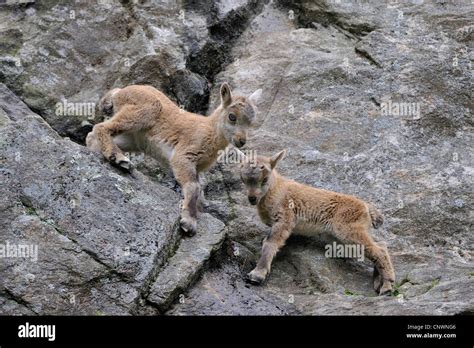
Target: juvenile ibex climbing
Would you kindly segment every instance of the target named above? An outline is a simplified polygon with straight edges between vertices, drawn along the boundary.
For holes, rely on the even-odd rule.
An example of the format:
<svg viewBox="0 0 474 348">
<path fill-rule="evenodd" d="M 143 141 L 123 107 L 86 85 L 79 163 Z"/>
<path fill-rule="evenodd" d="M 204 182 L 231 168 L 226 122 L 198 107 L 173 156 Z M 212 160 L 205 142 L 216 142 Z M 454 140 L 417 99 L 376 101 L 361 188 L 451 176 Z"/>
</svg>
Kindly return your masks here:
<svg viewBox="0 0 474 348">
<path fill-rule="evenodd" d="M 133 85 L 121 89 L 117 88 L 110 91 L 101 99 L 99 107 L 105 112 L 114 115 L 111 119 L 96 125 L 86 138 L 86 143 L 89 148 L 103 154 L 107 160 L 126 169 L 130 169 L 130 161 L 122 152 L 144 152 L 170 165 L 176 180 L 183 189 L 184 199 L 181 215 L 180 226 L 185 234 L 194 235 L 196 231 L 196 220 L 202 192 L 199 181 L 199 173 L 208 169 L 217 159 L 219 150 L 226 148 L 231 143 L 237 147 L 242 147 L 246 142 L 248 128 L 255 119 L 256 107 L 255 107 L 262 90 L 258 90 L 249 97 L 233 96 L 229 85 L 225 83 L 220 87 L 221 105 L 208 117 L 184 111 L 159 91 L 151 86 Z"/>
<path fill-rule="evenodd" d="M 369 233 L 370 227 L 378 228 L 383 222 L 383 215 L 372 205 L 352 196 L 310 187 L 280 176 L 275 169 L 276 165 L 283 157 L 286 152 L 282 151 L 270 158 L 258 156 L 256 161 L 244 161 L 241 167 L 241 178 L 246 187 L 249 201 L 253 205 L 257 205 L 258 213 L 262 221 L 272 228 L 270 235 L 264 240 L 261 256 L 255 268 L 247 276 L 250 282 L 258 284 L 262 283 L 270 271 L 272 260 L 278 251 L 285 243 L 291 233 L 317 234 L 320 229 L 330 233 L 344 243 L 364 245 L 365 256 L 374 263 L 374 288 L 380 295 L 390 293 L 392 289 L 392 284 L 395 280 L 395 273 L 386 247 L 378 244 L 374 241 Z"/>
</svg>

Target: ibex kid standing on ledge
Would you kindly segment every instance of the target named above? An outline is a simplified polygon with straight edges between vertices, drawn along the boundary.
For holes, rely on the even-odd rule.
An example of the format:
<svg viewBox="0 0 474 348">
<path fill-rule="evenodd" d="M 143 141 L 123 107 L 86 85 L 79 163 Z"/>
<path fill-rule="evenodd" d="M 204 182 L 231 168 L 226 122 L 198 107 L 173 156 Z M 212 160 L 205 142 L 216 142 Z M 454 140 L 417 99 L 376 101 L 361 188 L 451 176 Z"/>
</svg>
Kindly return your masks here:
<svg viewBox="0 0 474 348">
<path fill-rule="evenodd" d="M 321 230 L 328 232 L 343 242 L 363 245 L 365 254 L 374 264 L 374 289 L 381 295 L 390 293 L 395 279 L 395 275 L 391 260 L 386 247 L 378 244 L 373 240 L 369 232 L 371 227 L 378 228 L 383 222 L 383 215 L 371 204 L 363 201 L 353 196 L 311 187 L 280 176 L 275 169 L 276 164 L 283 158 L 285 152 L 281 151 L 270 158 L 258 156 L 256 161 L 244 161 L 241 168 L 241 178 L 246 187 L 249 201 L 253 205 L 257 205 L 258 213 L 262 221 L 271 227 L 271 232 L 263 243 L 262 253 L 256 267 L 248 275 L 248 280 L 253 283 L 258 284 L 262 283 L 270 271 L 272 261 L 275 255 L 292 233 L 300 233 L 316 235 Z"/>
<path fill-rule="evenodd" d="M 258 90 L 249 97 L 233 96 L 230 88 L 227 83 L 223 83 L 220 89 L 221 104 L 211 115 L 207 117 L 182 110 L 161 92 L 151 86 L 133 85 L 122 89 L 116 88 L 110 91 L 102 98 L 99 106 L 104 112 L 113 114 L 112 118 L 96 125 L 88 135 L 86 141 L 87 147 L 102 154 L 114 164 L 129 170 L 131 161 L 122 152 L 144 152 L 158 159 L 170 164 L 176 180 L 182 188 L 184 195 L 180 224 L 182 231 L 189 235 L 194 235 L 196 231 L 198 207 L 201 194 L 199 179 L 199 173 L 208 169 L 216 160 L 219 150 L 223 150 L 231 143 L 237 147 L 242 147 L 246 142 L 248 129 L 255 119 L 256 105 L 262 90 Z"/>
</svg>

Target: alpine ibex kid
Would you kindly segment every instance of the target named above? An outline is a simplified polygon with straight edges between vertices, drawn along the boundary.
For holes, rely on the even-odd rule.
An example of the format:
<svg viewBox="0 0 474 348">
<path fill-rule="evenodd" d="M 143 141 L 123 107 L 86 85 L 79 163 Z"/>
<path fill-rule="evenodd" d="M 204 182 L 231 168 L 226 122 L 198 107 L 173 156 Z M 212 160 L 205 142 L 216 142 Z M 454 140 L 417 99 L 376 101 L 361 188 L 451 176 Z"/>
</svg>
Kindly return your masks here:
<svg viewBox="0 0 474 348">
<path fill-rule="evenodd" d="M 101 100 L 99 106 L 106 113 L 113 114 L 112 118 L 96 125 L 86 138 L 87 147 L 104 155 L 107 160 L 130 171 L 130 161 L 122 152 L 143 152 L 170 164 L 175 178 L 182 188 L 184 196 L 180 225 L 183 232 L 189 235 L 194 235 L 196 231 L 196 221 L 200 197 L 202 193 L 199 181 L 199 173 L 208 169 L 217 159 L 219 150 L 226 148 L 231 143 L 237 147 L 242 147 L 246 142 L 248 129 L 255 119 L 257 101 L 262 91 L 258 90 L 249 97 L 233 96 L 230 88 L 227 83 L 223 83 L 220 89 L 221 105 L 208 117 L 188 112 L 181 109 L 161 92 L 151 86 L 133 85 L 122 89 L 116 88 L 108 92 Z"/>
<path fill-rule="evenodd" d="M 249 281 L 256 284 L 262 283 L 270 271 L 272 260 L 277 252 L 281 248 L 292 233 L 317 234 L 319 230 L 324 230 L 330 233 L 344 243 L 364 245 L 365 256 L 374 263 L 374 288 L 380 295 L 390 293 L 392 289 L 392 284 L 395 280 L 395 273 L 386 247 L 376 244 L 369 233 L 370 227 L 378 228 L 383 222 L 383 215 L 372 205 L 352 196 L 315 188 L 298 183 L 279 175 L 275 169 L 276 164 L 283 158 L 286 151 L 282 151 L 270 158 L 260 156 L 254 161 L 244 161 L 241 167 L 241 178 L 246 187 L 249 201 L 252 205 L 256 205 L 261 220 L 271 228 L 271 234 L 264 240 L 261 256 L 255 268 L 247 276 Z"/>
</svg>

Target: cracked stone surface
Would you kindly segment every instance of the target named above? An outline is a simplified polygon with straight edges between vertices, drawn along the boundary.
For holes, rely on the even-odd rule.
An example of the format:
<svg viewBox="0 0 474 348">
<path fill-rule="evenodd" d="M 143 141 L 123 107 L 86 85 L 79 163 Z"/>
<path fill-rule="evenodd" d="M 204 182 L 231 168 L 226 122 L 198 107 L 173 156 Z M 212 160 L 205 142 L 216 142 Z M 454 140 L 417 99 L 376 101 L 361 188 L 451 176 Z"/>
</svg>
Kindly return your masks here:
<svg viewBox="0 0 474 348">
<path fill-rule="evenodd" d="M 155 280 L 151 288 L 147 299 L 159 307 L 157 308 L 167 309 L 180 293 L 187 289 L 192 282 L 199 276 L 213 252 L 217 251 L 220 247 L 225 237 L 225 224 L 208 214 L 203 214 L 199 221 L 197 234 L 195 238 L 186 239 L 181 242 L 176 252 L 168 261 Z"/>
<path fill-rule="evenodd" d="M 260 87 L 264 90 L 258 124 L 245 148 L 269 155 L 286 148 L 289 155 L 279 164 L 281 173 L 309 185 L 352 194 L 374 203 L 383 211 L 386 221 L 383 228 L 372 233 L 377 240 L 385 241 L 391 253 L 397 275 L 395 297 L 376 299 L 370 284 L 372 265 L 349 260 L 327 259 L 324 255 L 324 245 L 332 240 L 326 236 L 311 239 L 292 237 L 273 264 L 271 275 L 264 286 L 246 288 L 253 296 L 279 298 L 276 304 L 287 305 L 290 297 L 295 311 L 302 314 L 439 314 L 473 313 L 474 299 L 469 293 L 474 290 L 473 267 L 472 193 L 467 188 L 472 186 L 472 99 L 469 95 L 471 51 L 466 45 L 472 6 L 444 6 L 427 2 L 422 4 L 402 3 L 389 5 L 375 2 L 358 6 L 326 1 L 283 2 L 265 6 L 261 14 L 254 18 L 234 46 L 232 53 L 234 61 L 216 76 L 216 83 L 211 92 L 211 106 L 217 103 L 219 82 L 228 81 L 246 94 Z M 231 210 L 234 214 L 228 220 L 229 240 L 227 256 L 199 281 L 185 302 L 176 304 L 172 312 L 178 314 L 241 314 L 243 309 L 221 303 L 215 292 L 228 301 L 226 275 L 235 271 L 219 264 L 225 262 L 237 263 L 240 267 L 237 277 L 242 277 L 251 270 L 259 256 L 261 241 L 270 230 L 259 222 L 255 209 L 249 206 L 237 173 L 233 167 L 223 167 L 223 179 L 218 175 L 207 185 L 208 196 L 217 197 L 222 181 L 227 182 L 228 196 L 213 203 L 216 215 Z M 420 115 L 382 114 L 382 105 L 390 100 L 420 103 Z M 277 306 L 268 304 L 259 308 L 259 314 L 276 314 Z M 205 278 L 212 279 L 210 291 Z M 442 25 L 443 31 L 434 30 Z"/>
<path fill-rule="evenodd" d="M 51 295 L 57 292 L 64 299 L 76 295 L 78 311 L 92 314 L 96 311 L 115 314 L 131 310 L 149 276 L 160 260 L 165 260 L 172 245 L 178 242 L 178 234 L 175 225 L 179 215 L 179 196 L 171 190 L 153 185 L 147 178 L 141 175 L 134 179 L 113 170 L 98 157 L 83 147 L 59 136 L 39 117 L 30 111 L 17 99 L 15 110 L 21 105 L 21 113 L 14 113 L 4 104 L 15 102 L 11 92 L 2 86 L 1 108 L 5 111 L 1 130 L 2 178 L 2 242 L 33 244 L 38 245 L 38 262 L 14 258 L 2 259 L 2 290 L 36 307 L 38 313 L 65 313 L 75 308 L 73 304 L 57 299 Z M 31 284 L 24 284 L 17 274 L 31 274 Z M 112 305 L 116 300 L 119 305 Z"/>
<path fill-rule="evenodd" d="M 38 259 L 0 258 L 0 314 L 236 315 L 439 314 L 474 314 L 473 209 L 473 185 L 472 50 L 472 4 L 426 1 L 369 2 L 260 0 L 102 2 L 94 8 L 83 3 L 52 0 L 0 7 L 0 243 L 38 245 Z M 268 156 L 286 147 L 289 155 L 279 164 L 281 173 L 309 185 L 356 195 L 375 204 L 385 215 L 384 227 L 373 232 L 374 238 L 387 243 L 397 275 L 396 288 L 392 297 L 376 297 L 371 286 L 371 263 L 324 257 L 324 245 L 334 240 L 324 234 L 316 238 L 292 237 L 275 259 L 269 279 L 260 287 L 246 284 L 243 278 L 259 258 L 262 239 L 270 232 L 248 203 L 239 178 L 237 165 L 219 163 L 202 177 L 208 206 L 200 221 L 200 233 L 192 239 L 182 239 L 177 230 L 180 194 L 170 173 L 148 157 L 132 156 L 137 169 L 132 176 L 118 171 L 82 146 L 86 133 L 104 117 L 94 109 L 72 114 L 58 112 L 57 102 L 95 103 L 108 89 L 135 83 L 154 85 L 187 110 L 207 113 L 217 104 L 219 84 L 227 80 L 237 93 L 248 94 L 259 88 L 264 89 L 258 119 L 245 148 Z M 414 103 L 413 113 L 383 112 L 389 103 Z"/>
</svg>

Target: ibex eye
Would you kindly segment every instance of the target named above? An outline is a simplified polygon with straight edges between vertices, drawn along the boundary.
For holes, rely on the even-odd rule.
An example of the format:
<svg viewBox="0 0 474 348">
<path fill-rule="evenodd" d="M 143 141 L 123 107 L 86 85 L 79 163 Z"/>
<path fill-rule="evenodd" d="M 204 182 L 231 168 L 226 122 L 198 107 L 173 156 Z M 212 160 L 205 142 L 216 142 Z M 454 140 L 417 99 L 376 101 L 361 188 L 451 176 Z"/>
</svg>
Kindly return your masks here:
<svg viewBox="0 0 474 348">
<path fill-rule="evenodd" d="M 235 114 L 231 113 L 228 115 L 228 117 L 231 122 L 235 122 L 237 118 Z"/>
</svg>

